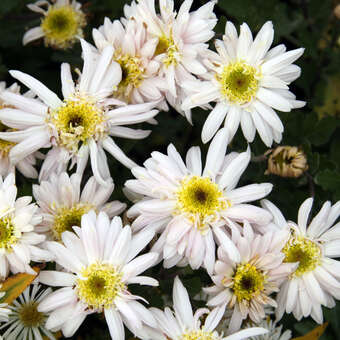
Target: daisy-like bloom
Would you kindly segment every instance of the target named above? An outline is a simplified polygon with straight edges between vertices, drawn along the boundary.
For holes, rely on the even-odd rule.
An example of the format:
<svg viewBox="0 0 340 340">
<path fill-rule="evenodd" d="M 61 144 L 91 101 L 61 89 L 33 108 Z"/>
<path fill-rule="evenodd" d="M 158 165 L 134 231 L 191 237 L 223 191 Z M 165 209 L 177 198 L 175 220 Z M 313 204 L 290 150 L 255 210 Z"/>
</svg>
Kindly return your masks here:
<svg viewBox="0 0 340 340">
<path fill-rule="evenodd" d="M 194 270 L 203 265 L 211 274 L 215 261 L 215 248 L 214 233 L 217 238 L 221 237 L 229 246 L 231 258 L 235 252 L 235 246 L 220 229 L 226 226 L 232 226 L 234 222 L 247 220 L 251 223 L 264 226 L 272 220 L 270 214 L 264 210 L 247 203 L 265 196 L 271 191 L 272 185 L 268 183 L 260 184 L 253 184 L 242 187 L 236 188 L 239 179 L 250 161 L 250 150 L 241 154 L 233 153 L 225 156 L 228 139 L 227 129 L 221 129 L 212 141 L 208 151 L 204 170 L 202 171 L 201 153 L 199 147 L 193 147 L 188 151 L 185 164 L 173 145 L 169 145 L 167 155 L 157 152 L 153 152 L 150 159 L 146 160 L 143 167 L 134 167 L 132 172 L 136 179 L 126 181 L 126 187 L 132 192 L 142 195 L 142 199 L 129 209 L 127 214 L 129 218 L 135 218 L 132 224 L 133 229 L 137 231 L 147 226 L 152 227 L 162 234 L 152 249 L 160 253 L 164 260 L 164 266 L 168 268 L 177 265 L 185 265 L 189 263 Z"/>
<path fill-rule="evenodd" d="M 35 204 L 30 204 L 32 197 L 27 196 L 16 199 L 17 191 L 14 174 L 10 174 L 3 180 L 0 176 L 0 280 L 5 279 L 10 271 L 13 273 L 25 272 L 36 275 L 36 273 L 29 265 L 31 260 L 36 262 L 49 261 L 53 258 L 49 252 L 37 246 L 45 240 L 45 236 L 35 233 L 35 226 L 42 221 L 41 215 L 36 213 L 38 208 Z"/>
<path fill-rule="evenodd" d="M 248 337 L 266 333 L 267 332 L 264 328 L 256 327 L 243 330 L 226 337 L 218 333 L 215 329 L 218 325 L 224 314 L 225 306 L 217 307 L 210 311 L 206 308 L 200 308 L 193 314 L 192 308 L 188 293 L 178 277 L 176 277 L 174 282 L 173 293 L 173 307 L 174 311 L 167 307 L 162 311 L 156 308 L 150 308 L 151 311 L 158 323 L 159 331 L 155 330 L 145 329 L 147 336 L 141 336 L 142 339 L 155 340 L 164 340 L 168 339 L 177 340 L 230 340 L 247 339 Z M 203 326 L 201 323 L 200 318 L 207 313 Z"/>
<path fill-rule="evenodd" d="M 289 237 L 289 232 L 285 230 L 275 232 L 269 231 L 264 235 L 255 234 L 252 228 L 248 223 L 244 223 L 242 233 L 235 227 L 232 232 L 233 237 L 232 239 L 237 249 L 236 260 L 231 259 L 228 253 L 228 245 L 222 241 L 218 251 L 218 259 L 216 262 L 213 275 L 210 275 L 215 285 L 204 289 L 206 293 L 213 295 L 207 302 L 207 306 L 217 306 L 227 304 L 228 308 L 233 310 L 228 330 L 228 334 L 239 330 L 243 322 L 248 316 L 254 323 L 259 324 L 265 317 L 265 306 L 277 307 L 276 302 L 269 296 L 274 292 L 279 291 L 279 286 L 288 275 L 296 268 L 296 264 L 283 263 L 284 256 L 282 249 L 285 245 Z"/>
<path fill-rule="evenodd" d="M 295 146 L 280 146 L 276 148 L 265 153 L 269 155 L 268 160 L 268 167 L 264 174 L 274 174 L 283 177 L 291 177 L 296 178 L 301 176 L 304 172 L 308 170 L 307 158 L 304 152 L 300 150 Z"/>
<path fill-rule="evenodd" d="M 80 3 L 74 0 L 52 0 L 52 4 L 49 2 L 44 0 L 40 0 L 32 4 L 27 5 L 28 8 L 33 11 L 43 15 L 40 26 L 32 28 L 25 33 L 23 39 L 23 44 L 25 45 L 37 39 L 44 38 L 45 46 L 50 46 L 56 49 L 66 49 L 72 47 L 76 41 L 83 37 L 83 28 L 86 24 L 85 14 L 82 12 Z"/>
<path fill-rule="evenodd" d="M 165 110 L 167 107 L 164 101 L 164 96 L 159 89 L 165 88 L 164 81 L 159 77 L 158 73 L 160 66 L 160 62 L 154 60 L 154 56 L 158 42 L 158 38 L 149 38 L 144 24 L 135 20 L 126 20 L 123 25 L 118 19 L 112 22 L 106 17 L 103 26 L 93 30 L 93 38 L 97 48 L 100 52 L 108 45 L 112 45 L 114 49 L 114 53 L 113 60 L 120 64 L 122 71 L 122 79 L 118 86 L 113 93 L 114 97 L 128 103 L 136 104 L 155 101 L 159 102 L 163 100 L 162 106 Z"/>
<path fill-rule="evenodd" d="M 309 216 L 314 199 L 310 198 L 303 202 L 299 209 L 297 224 L 290 221 L 287 222 L 278 208 L 273 204 L 265 199 L 260 203 L 273 214 L 275 224 L 280 228 L 285 229 L 290 231 L 290 237 L 283 250 L 285 257 L 284 262 L 289 263 L 298 263 L 296 270 L 285 280 L 277 297 L 277 301 L 278 307 L 276 311 L 277 318 L 280 319 L 285 311 L 294 315 L 297 320 L 310 315 L 315 321 L 321 324 L 323 321 L 323 315 L 321 305 L 331 308 L 335 306 L 334 298 L 340 299 L 340 262 L 332 258 L 340 258 L 340 223 L 333 225 L 340 215 L 340 201 L 333 205 L 328 201 L 324 203 L 320 211 L 307 226 Z"/>
<path fill-rule="evenodd" d="M 81 176 L 77 174 L 69 175 L 65 172 L 59 175 L 52 174 L 48 181 L 42 181 L 40 185 L 33 185 L 33 195 L 36 200 L 43 218 L 42 222 L 36 227 L 36 231 L 46 234 L 47 238 L 57 241 L 61 241 L 61 234 L 65 231 L 73 231 L 72 226 L 81 226 L 81 216 L 92 210 L 106 212 L 110 218 L 119 214 L 126 208 L 126 204 L 117 201 L 107 202 L 114 189 L 113 181 L 105 186 L 99 185 L 93 176 L 90 178 L 85 185 L 81 192 Z"/>
<path fill-rule="evenodd" d="M 195 11 L 189 12 L 193 1 L 189 0 L 184 1 L 177 14 L 174 10 L 174 0 L 169 0 L 159 1 L 160 14 L 157 13 L 155 7 L 155 1 L 151 0 L 142 0 L 137 3 L 132 2 L 131 6 L 125 6 L 124 11 L 127 18 L 143 22 L 147 27 L 147 31 L 152 38 L 157 38 L 158 42 L 155 53 L 157 58 L 154 58 L 162 64 L 159 73 L 165 78 L 168 90 L 166 94 L 171 105 L 177 101 L 175 99 L 182 91 L 180 87 L 184 81 L 196 79 L 193 77 L 206 73 L 206 68 L 202 65 L 201 56 L 208 46 L 206 43 L 215 35 L 213 29 L 217 22 L 213 9 L 215 1 L 210 1 Z"/>
<path fill-rule="evenodd" d="M 268 330 L 268 333 L 260 335 L 250 337 L 249 340 L 289 340 L 292 338 L 292 334 L 291 330 L 287 330 L 282 333 L 282 325 L 278 326 L 269 317 L 267 320 L 263 320 L 258 326 L 264 328 Z M 253 325 L 250 323 L 246 326 L 250 327 Z"/>
<path fill-rule="evenodd" d="M 134 130 L 122 126 L 142 122 L 148 120 L 157 114 L 158 110 L 151 110 L 155 103 L 128 105 L 116 100 L 108 98 L 121 79 L 121 70 L 119 64 L 112 61 L 114 52 L 112 46 L 107 46 L 98 58 L 90 45 L 81 39 L 84 61 L 83 71 L 77 83 L 73 82 L 69 64 L 62 64 L 61 73 L 63 100 L 36 79 L 19 71 L 10 71 L 11 75 L 19 80 L 34 92 L 41 100 L 28 98 L 8 92 L 3 92 L 2 97 L 15 108 L 7 108 L 0 110 L 0 119 L 7 125 L 18 130 L 14 132 L 6 132 L 0 133 L 0 138 L 17 143 L 10 151 L 10 159 L 13 165 L 40 148 L 53 147 L 46 156 L 39 176 L 40 180 L 48 178 L 52 172 L 66 171 L 66 166 L 70 160 L 72 165 L 77 164 L 77 173 L 83 174 L 90 153 L 91 165 L 95 177 L 100 184 L 105 185 L 110 178 L 110 174 L 104 149 L 126 166 L 131 168 L 137 164 L 131 161 L 115 143 L 110 136 L 138 139 L 146 137 L 151 131 Z"/>
<path fill-rule="evenodd" d="M 25 177 L 34 178 L 38 177 L 38 173 L 34 167 L 36 160 L 33 154 L 26 157 L 20 161 L 14 166 L 10 162 L 9 157 L 9 153 L 11 149 L 16 143 L 0 139 L 0 176 L 7 176 L 10 172 L 14 172 L 16 167 Z M 6 82 L 0 82 L 0 110 L 10 106 L 2 96 L 2 92 L 6 91 L 18 94 L 20 93 L 20 88 L 17 83 L 13 83 L 10 87 L 6 88 Z M 15 131 L 9 128 L 0 121 L 0 132 L 9 131 Z M 27 92 L 23 96 L 32 97 L 31 93 Z"/>
<path fill-rule="evenodd" d="M 158 286 L 158 281 L 149 277 L 138 275 L 155 264 L 158 255 L 152 252 L 136 257 L 139 252 L 150 242 L 154 235 L 152 230 L 145 230 L 134 236 L 131 235 L 131 229 L 128 225 L 123 228 L 120 217 L 114 217 L 111 224 L 107 215 L 101 211 L 97 217 L 93 210 L 82 216 L 81 227 L 73 227 L 75 234 L 66 230 L 62 235 L 63 245 L 57 242 L 47 242 L 46 246 L 56 257 L 56 263 L 65 268 L 67 272 L 51 271 L 42 271 L 39 276 L 40 282 L 51 286 L 60 287 L 40 303 L 38 311 L 46 313 L 51 312 L 46 324 L 47 329 L 61 329 L 65 337 L 71 337 L 82 323 L 89 313 L 104 313 L 112 339 L 124 340 L 124 330 L 123 323 L 135 334 L 144 324 L 155 328 L 156 322 L 152 315 L 137 299 L 143 299 L 130 293 L 128 289 L 128 284 L 137 283 L 143 285 Z"/>
<path fill-rule="evenodd" d="M 9 307 L 11 313 L 8 321 L 0 327 L 1 330 L 5 329 L 5 332 L 2 334 L 4 338 L 9 340 L 11 339 L 24 340 L 28 339 L 43 340 L 43 338 L 47 338 L 51 340 L 56 340 L 52 333 L 45 328 L 46 319 L 48 315 L 38 311 L 38 306 L 42 300 L 52 293 L 52 289 L 50 288 L 43 290 L 39 284 L 33 284 L 26 289 Z"/>
<path fill-rule="evenodd" d="M 270 49 L 274 35 L 273 27 L 271 22 L 265 23 L 254 40 L 251 31 L 245 22 L 241 27 L 239 37 L 234 26 L 231 22 L 227 22 L 223 41 L 219 40 L 214 41 L 218 53 L 210 51 L 206 54 L 205 65 L 210 69 L 210 79 L 199 84 L 190 82 L 184 86 L 192 91 L 192 95 L 187 98 L 182 105 L 183 109 L 187 109 L 212 102 L 216 102 L 215 108 L 210 113 L 203 127 L 201 140 L 205 143 L 211 139 L 225 119 L 224 125 L 228 129 L 230 138 L 234 136 L 240 123 L 244 135 L 248 142 L 254 141 L 256 129 L 266 146 L 271 146 L 273 141 L 280 142 L 284 128 L 280 119 L 274 109 L 288 113 L 291 109 L 304 106 L 304 102 L 295 100 L 295 96 L 289 91 L 288 85 L 300 75 L 300 68 L 292 63 L 300 57 L 304 50 L 301 48 L 287 52 L 283 44 Z"/>
</svg>

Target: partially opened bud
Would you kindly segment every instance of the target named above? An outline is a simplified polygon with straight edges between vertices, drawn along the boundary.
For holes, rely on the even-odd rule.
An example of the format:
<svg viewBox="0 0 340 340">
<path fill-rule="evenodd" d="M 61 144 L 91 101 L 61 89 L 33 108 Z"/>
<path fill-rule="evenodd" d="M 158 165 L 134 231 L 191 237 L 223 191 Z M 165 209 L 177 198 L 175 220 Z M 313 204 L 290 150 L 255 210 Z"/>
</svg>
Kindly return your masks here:
<svg viewBox="0 0 340 340">
<path fill-rule="evenodd" d="M 276 148 L 269 150 L 265 155 L 269 155 L 268 162 L 268 167 L 265 174 L 274 174 L 283 177 L 298 177 L 302 175 L 308 168 L 307 159 L 305 153 L 297 148 L 296 146 L 280 146 Z"/>
</svg>

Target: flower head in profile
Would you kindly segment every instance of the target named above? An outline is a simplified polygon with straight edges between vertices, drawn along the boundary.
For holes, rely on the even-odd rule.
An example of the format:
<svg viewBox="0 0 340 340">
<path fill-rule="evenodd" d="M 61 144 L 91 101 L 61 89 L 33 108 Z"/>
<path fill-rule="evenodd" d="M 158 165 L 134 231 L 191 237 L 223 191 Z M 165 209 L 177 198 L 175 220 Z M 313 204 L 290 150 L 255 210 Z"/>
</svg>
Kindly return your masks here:
<svg viewBox="0 0 340 340">
<path fill-rule="evenodd" d="M 112 46 L 107 46 L 99 57 L 89 44 L 82 40 L 82 44 L 84 60 L 83 72 L 76 83 L 73 81 L 69 64 L 62 64 L 61 73 L 63 100 L 36 79 L 19 71 L 11 71 L 11 75 L 19 80 L 33 91 L 40 99 L 30 99 L 13 93 L 5 92 L 1 95 L 13 107 L 0 110 L 0 119 L 7 125 L 19 131 L 0 133 L 0 137 L 8 141 L 18 143 L 11 150 L 9 155 L 11 162 L 15 164 L 40 148 L 52 148 L 47 154 L 40 172 L 39 179 L 43 180 L 49 177 L 51 173 L 65 171 L 68 163 L 77 164 L 77 173 L 82 174 L 90 156 L 92 170 L 96 179 L 100 184 L 105 185 L 111 180 L 105 150 L 126 166 L 131 168 L 136 165 L 116 144 L 110 136 L 116 136 L 134 139 L 145 138 L 151 131 L 133 130 L 123 126 L 138 123 L 151 119 L 157 114 L 158 110 L 152 110 L 154 103 L 127 105 L 109 97 L 121 79 L 121 70 L 119 64 L 111 61 L 114 53 Z"/>
<path fill-rule="evenodd" d="M 81 227 L 73 227 L 75 234 L 66 230 L 62 235 L 63 246 L 60 242 L 47 242 L 46 246 L 55 256 L 57 264 L 62 266 L 66 271 L 41 271 L 39 277 L 40 282 L 50 286 L 60 287 L 42 301 L 38 308 L 38 312 L 50 313 L 46 323 L 46 329 L 55 330 L 61 329 L 65 337 L 73 336 L 88 314 L 104 312 L 106 321 L 113 339 L 125 340 L 123 322 L 135 334 L 144 324 L 155 328 L 156 323 L 151 313 L 140 303 L 136 301 L 142 297 L 132 295 L 129 291 L 129 284 L 136 283 L 143 285 L 158 286 L 157 280 L 139 274 L 154 265 L 157 259 L 157 254 L 150 252 L 136 257 L 140 252 L 150 241 L 154 235 L 153 230 L 145 230 L 132 237 L 130 226 L 123 227 L 120 218 L 114 217 L 111 222 L 106 214 L 101 211 L 97 217 L 93 210 L 82 216 Z"/>
<path fill-rule="evenodd" d="M 286 52 L 286 48 L 283 44 L 270 49 L 274 35 L 272 22 L 265 23 L 254 40 L 247 23 L 242 24 L 239 36 L 232 22 L 227 22 L 223 39 L 214 41 L 218 54 L 211 51 L 206 55 L 205 64 L 210 70 L 210 79 L 196 85 L 189 81 L 184 86 L 193 93 L 183 102 L 182 109 L 189 109 L 196 106 L 204 105 L 210 102 L 216 102 L 215 106 L 209 115 L 203 127 L 202 134 L 202 141 L 206 143 L 212 138 L 224 120 L 224 126 L 228 129 L 230 140 L 234 136 L 240 124 L 244 135 L 248 142 L 253 142 L 257 130 L 262 140 L 268 146 L 272 146 L 273 140 L 280 143 L 284 127 L 275 110 L 287 112 L 294 108 L 302 107 L 306 103 L 295 100 L 295 96 L 289 90 L 288 85 L 300 76 L 300 68 L 292 63 L 304 53 L 302 48 Z"/>
<path fill-rule="evenodd" d="M 248 337 L 266 333 L 266 329 L 259 327 L 255 327 L 242 330 L 229 336 L 223 336 L 223 333 L 219 334 L 216 329 L 224 314 L 225 306 L 217 307 L 210 311 L 208 308 L 199 308 L 193 315 L 193 312 L 188 293 L 178 277 L 174 279 L 173 294 L 173 311 L 167 306 L 164 311 L 154 308 L 149 308 L 158 323 L 158 329 L 153 330 L 146 326 L 145 334 L 140 336 L 141 339 L 156 340 L 164 340 L 168 339 L 179 340 L 236 340 L 247 339 Z M 200 318 L 206 314 L 204 323 L 202 325 Z"/>
<path fill-rule="evenodd" d="M 4 330 L 2 334 L 5 339 L 14 339 L 21 340 L 32 339 L 41 340 L 46 337 L 51 340 L 55 340 L 56 339 L 52 333 L 45 328 L 45 325 L 48 315 L 38 311 L 38 306 L 42 300 L 52 293 L 52 288 L 44 289 L 38 284 L 34 284 L 26 288 L 26 290 L 8 307 L 10 311 L 9 320 L 0 327 L 1 330 Z"/>
<path fill-rule="evenodd" d="M 33 11 L 43 15 L 40 26 L 28 30 L 23 37 L 23 44 L 25 45 L 37 39 L 43 38 L 46 46 L 50 46 L 56 49 L 66 49 L 72 47 L 76 41 L 83 37 L 83 29 L 86 24 L 85 14 L 82 12 L 80 3 L 74 0 L 52 0 L 52 4 L 47 1 L 38 1 L 35 3 L 27 5 L 28 8 Z"/>
<path fill-rule="evenodd" d="M 259 324 L 256 326 L 262 327 L 268 330 L 268 333 L 260 335 L 250 337 L 249 340 L 289 340 L 292 338 L 292 334 L 291 330 L 285 330 L 282 334 L 282 331 L 283 325 L 277 326 L 276 322 L 275 322 L 269 318 L 265 319 L 267 320 L 264 320 Z M 248 322 L 247 327 L 249 327 L 253 326 L 253 324 Z"/>
<path fill-rule="evenodd" d="M 274 174 L 283 177 L 291 177 L 296 178 L 301 176 L 304 172 L 308 170 L 307 157 L 303 151 L 294 146 L 279 146 L 272 150 L 269 150 L 266 154 L 268 157 L 268 167 L 265 174 Z"/>
<path fill-rule="evenodd" d="M 15 168 L 21 172 L 24 176 L 30 178 L 34 178 L 38 177 L 38 173 L 34 167 L 36 162 L 35 155 L 33 154 L 29 155 L 17 163 L 15 166 L 10 162 L 9 155 L 10 150 L 17 144 L 15 143 L 0 139 L 0 175 L 4 177 L 8 175 L 10 172 L 14 172 Z M 14 83 L 6 89 L 6 82 L 0 82 L 0 109 L 10 107 L 10 104 L 5 101 L 7 100 L 2 98 L 2 94 L 4 91 L 11 92 L 16 94 L 20 94 L 20 88 L 17 83 Z M 15 129 L 11 128 L 0 122 L 0 132 L 11 131 L 15 131 Z M 29 91 L 24 94 L 25 97 L 31 98 L 33 94 Z"/>
<path fill-rule="evenodd" d="M 174 9 L 174 0 L 159 1 L 160 14 L 156 12 L 155 1 L 146 0 L 142 0 L 137 2 L 132 2 L 131 6 L 125 5 L 124 10 L 126 17 L 145 24 L 150 38 L 156 38 L 158 42 L 155 51 L 155 60 L 161 63 L 159 73 L 165 80 L 166 84 L 166 96 L 170 104 L 176 108 L 180 113 L 185 114 L 188 120 L 191 120 L 190 110 L 181 111 L 178 100 L 183 98 L 183 90 L 181 87 L 184 81 L 189 80 L 196 80 L 195 76 L 199 76 L 206 73 L 206 68 L 203 66 L 201 57 L 208 47 L 207 43 L 214 35 L 213 27 L 215 27 L 217 20 L 213 10 L 216 1 L 209 1 L 204 5 L 195 10 L 190 12 L 192 1 L 188 0 L 183 1 L 177 13 Z"/>
<path fill-rule="evenodd" d="M 212 296 L 208 301 L 207 305 L 212 306 L 227 305 L 228 309 L 232 309 L 232 314 L 229 325 L 228 333 L 237 331 L 242 326 L 242 321 L 249 317 L 255 324 L 259 324 L 265 317 L 265 307 L 277 307 L 275 300 L 271 297 L 271 293 L 279 291 L 280 285 L 297 265 L 291 264 L 283 263 L 284 256 L 282 249 L 285 245 L 289 236 L 289 232 L 285 230 L 275 232 L 269 231 L 264 235 L 255 234 L 251 226 L 245 222 L 241 233 L 237 229 L 233 229 L 232 236 L 232 240 L 235 244 L 237 249 L 236 260 L 231 259 L 228 253 L 228 245 L 222 241 L 218 251 L 218 259 L 215 264 L 214 272 L 211 277 L 214 283 L 213 286 L 204 289 L 205 292 Z"/>
<path fill-rule="evenodd" d="M 248 203 L 267 195 L 271 191 L 272 185 L 268 183 L 258 184 L 251 184 L 240 188 L 236 188 L 238 182 L 250 160 L 250 150 L 240 154 L 234 153 L 225 155 L 228 141 L 227 130 L 222 128 L 211 143 L 207 154 L 205 168 L 202 167 L 201 152 L 199 147 L 193 147 L 187 152 L 185 164 L 173 145 L 169 145 L 167 155 L 157 152 L 151 153 L 152 157 L 145 161 L 144 167 L 134 167 L 132 172 L 136 179 L 127 181 L 126 186 L 129 191 L 139 194 L 141 198 L 128 211 L 128 217 L 135 219 L 131 225 L 135 231 L 147 227 L 152 227 L 162 234 L 152 249 L 161 254 L 166 268 L 176 265 L 185 265 L 189 263 L 194 270 L 203 265 L 211 274 L 215 260 L 215 246 L 214 235 L 218 238 L 222 237 L 224 242 L 228 243 L 231 258 L 236 247 L 221 230 L 226 227 L 230 227 L 237 223 L 246 220 L 260 226 L 266 226 L 271 220 L 270 214 L 262 209 Z"/>
<path fill-rule="evenodd" d="M 114 50 L 113 60 L 121 66 L 122 72 L 122 79 L 118 86 L 114 91 L 113 95 L 114 97 L 127 103 L 136 104 L 151 102 L 163 102 L 157 105 L 167 110 L 167 106 L 164 100 L 164 94 L 161 92 L 164 88 L 164 81 L 159 75 L 160 62 L 155 60 L 154 56 L 158 42 L 158 38 L 149 38 L 144 24 L 135 20 L 128 20 L 124 21 L 124 26 L 118 19 L 112 22 L 105 17 L 104 24 L 97 29 L 93 29 L 93 38 L 97 48 L 100 52 L 108 45 L 113 46 Z"/>
<path fill-rule="evenodd" d="M 10 272 L 15 273 L 24 272 L 36 275 L 36 273 L 30 266 L 30 261 L 42 262 L 52 260 L 53 256 L 49 252 L 38 247 L 45 239 L 45 235 L 38 235 L 35 231 L 36 226 L 42 219 L 41 215 L 37 213 L 38 207 L 34 204 L 30 204 L 32 197 L 27 196 L 16 199 L 17 191 L 14 174 L 10 174 L 3 180 L 0 176 L 0 280 L 5 279 Z"/>
<path fill-rule="evenodd" d="M 89 179 L 81 191 L 81 183 L 82 177 L 78 174 L 74 174 L 70 176 L 65 172 L 58 175 L 52 174 L 48 181 L 43 181 L 38 185 L 33 185 L 33 194 L 40 208 L 39 212 L 43 215 L 43 221 L 37 225 L 37 231 L 46 234 L 47 238 L 57 241 L 61 241 L 61 235 L 65 230 L 73 232 L 72 226 L 81 226 L 81 216 L 92 210 L 106 212 L 110 218 L 119 215 L 127 205 L 118 201 L 107 202 L 114 189 L 113 181 L 105 186 L 99 185 L 93 176 Z"/>
<path fill-rule="evenodd" d="M 282 250 L 285 256 L 284 263 L 297 263 L 298 265 L 295 271 L 287 277 L 281 288 L 277 296 L 277 301 L 278 307 L 276 311 L 277 318 L 280 319 L 285 312 L 290 313 L 292 312 L 296 319 L 300 320 L 304 317 L 310 316 L 317 322 L 321 324 L 323 320 L 322 305 L 332 309 L 335 305 L 334 298 L 340 299 L 340 262 L 334 259 L 340 257 L 340 240 L 339 223 L 333 225 L 340 215 L 340 201 L 333 205 L 328 201 L 324 203 L 320 211 L 311 221 L 308 226 L 308 221 L 314 199 L 310 198 L 303 202 L 299 209 L 297 223 L 286 221 L 279 209 L 273 204 L 266 200 L 262 200 L 262 205 L 272 213 L 274 218 L 274 223 L 280 228 L 289 230 L 290 234 L 289 239 Z"/>
</svg>

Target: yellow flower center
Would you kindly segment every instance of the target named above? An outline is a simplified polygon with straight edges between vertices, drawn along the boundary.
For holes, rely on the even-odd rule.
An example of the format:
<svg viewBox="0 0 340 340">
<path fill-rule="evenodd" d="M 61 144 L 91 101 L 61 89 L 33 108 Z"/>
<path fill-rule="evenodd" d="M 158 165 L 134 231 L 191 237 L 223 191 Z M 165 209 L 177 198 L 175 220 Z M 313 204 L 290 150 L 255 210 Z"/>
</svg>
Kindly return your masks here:
<svg viewBox="0 0 340 340">
<path fill-rule="evenodd" d="M 0 248 L 4 248 L 7 251 L 12 251 L 12 246 L 16 244 L 18 239 L 20 236 L 20 232 L 17 231 L 13 223 L 12 224 L 12 219 L 11 217 L 7 215 L 7 216 L 0 218 Z"/>
<path fill-rule="evenodd" d="M 50 122 L 54 125 L 58 132 L 59 141 L 58 141 L 59 145 L 68 149 L 71 153 L 76 153 L 82 143 L 86 144 L 89 138 L 98 139 L 102 137 L 105 131 L 104 120 L 104 116 L 103 112 L 90 98 L 77 97 L 71 99 L 65 100 L 63 105 L 51 112 L 50 117 Z"/>
<path fill-rule="evenodd" d="M 222 192 L 219 189 L 216 183 L 212 182 L 210 178 L 206 177 L 192 176 L 181 181 L 181 185 L 177 193 L 177 207 L 180 213 L 184 213 L 189 215 L 189 219 L 193 222 L 198 219 L 198 223 L 197 227 L 204 230 L 207 218 L 212 221 L 216 218 L 216 214 L 221 210 L 230 206 L 230 202 L 225 199 Z"/>
<path fill-rule="evenodd" d="M 239 302 L 240 301 L 245 300 L 249 301 L 258 295 L 264 289 L 265 279 L 265 275 L 253 265 L 249 263 L 245 263 L 247 264 L 238 265 L 233 279 L 233 284 L 232 288 Z"/>
<path fill-rule="evenodd" d="M 76 288 L 79 299 L 88 305 L 92 309 L 112 308 L 116 297 L 125 287 L 121 280 L 122 274 L 118 269 L 108 264 L 98 263 L 94 263 L 84 269 L 81 273 L 82 278 L 77 279 Z"/>
<path fill-rule="evenodd" d="M 50 6 L 47 13 L 41 23 L 41 27 L 45 35 L 45 42 L 47 46 L 52 46 L 56 48 L 63 49 L 70 48 L 78 38 L 82 36 L 82 29 L 86 24 L 85 15 L 79 10 L 74 9 L 71 5 L 67 5 L 63 6 Z"/>
<path fill-rule="evenodd" d="M 95 207 L 89 204 L 82 204 L 80 203 L 70 208 L 68 207 L 62 207 L 58 209 L 56 214 L 54 218 L 54 224 L 52 230 L 53 236 L 56 241 L 61 241 L 61 234 L 66 231 L 73 231 L 72 227 L 75 226 L 81 227 L 81 217 Z"/>
<path fill-rule="evenodd" d="M 9 152 L 14 145 L 16 145 L 16 143 L 7 141 L 0 139 L 0 157 L 7 157 Z M 7 126 L 0 122 L 0 132 L 3 132 L 14 131 L 14 130 L 7 127 Z M 0 105 L 0 109 L 1 109 L 6 106 L 4 105 Z"/>
<path fill-rule="evenodd" d="M 181 335 L 180 340 L 216 340 L 220 338 L 213 334 L 213 332 L 209 332 L 201 330 L 194 330 L 189 332 L 188 332 Z"/>
<path fill-rule="evenodd" d="M 231 102 L 236 103 L 242 105 L 250 102 L 256 94 L 258 89 L 258 80 L 261 76 L 259 72 L 254 67 L 247 64 L 241 61 L 237 62 L 231 63 L 224 67 L 221 74 L 217 75 L 217 79 L 221 85 L 221 94 Z"/>
<path fill-rule="evenodd" d="M 117 94 L 129 98 L 130 94 L 134 88 L 138 88 L 141 84 L 143 80 L 143 74 L 145 70 L 144 69 L 140 58 L 136 56 L 131 56 L 128 54 L 123 54 L 119 52 L 121 51 L 116 51 L 114 59 L 116 62 L 120 64 L 122 71 L 122 79 L 118 87 Z"/>
<path fill-rule="evenodd" d="M 293 275 L 298 277 L 308 272 L 312 271 L 320 264 L 321 258 L 321 250 L 317 244 L 310 240 L 302 237 L 295 237 L 293 236 L 286 244 L 282 251 L 286 255 L 284 262 L 292 263 L 299 262 L 299 266 L 295 271 Z"/>
<path fill-rule="evenodd" d="M 165 54 L 165 56 L 162 61 L 164 65 L 168 66 L 172 65 L 176 66 L 178 64 L 179 50 L 173 39 L 172 33 L 171 32 L 169 36 L 163 35 L 159 37 L 158 45 L 157 45 L 155 53 L 156 56 L 161 54 Z"/>
<path fill-rule="evenodd" d="M 33 301 L 26 304 L 23 304 L 18 311 L 18 315 L 21 322 L 24 326 L 25 327 L 30 328 L 39 327 L 43 325 L 45 321 L 45 317 L 43 313 L 39 312 L 38 311 L 38 303 Z"/>
</svg>

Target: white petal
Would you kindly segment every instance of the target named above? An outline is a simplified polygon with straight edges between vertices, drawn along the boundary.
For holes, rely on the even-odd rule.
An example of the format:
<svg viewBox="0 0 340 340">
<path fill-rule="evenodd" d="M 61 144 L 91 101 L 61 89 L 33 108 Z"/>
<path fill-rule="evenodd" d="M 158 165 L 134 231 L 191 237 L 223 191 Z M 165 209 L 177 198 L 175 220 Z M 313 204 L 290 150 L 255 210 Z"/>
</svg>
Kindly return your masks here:
<svg viewBox="0 0 340 340">
<path fill-rule="evenodd" d="M 205 122 L 202 131 L 201 136 L 203 143 L 207 143 L 214 135 L 222 123 L 225 117 L 228 110 L 228 106 L 226 104 L 222 103 L 218 103 L 215 107 L 211 112 Z"/>
<path fill-rule="evenodd" d="M 20 81 L 42 99 L 43 102 L 50 107 L 54 109 L 55 109 L 62 105 L 62 102 L 55 93 L 50 90 L 44 85 L 42 83 L 31 76 L 22 72 L 14 70 L 10 71 L 9 71 L 12 76 Z"/>
<path fill-rule="evenodd" d="M 124 328 L 122 320 L 119 314 L 116 310 L 112 309 L 104 309 L 105 318 L 107 322 L 109 329 L 111 337 L 114 340 L 124 340 L 125 336 Z"/>
</svg>

